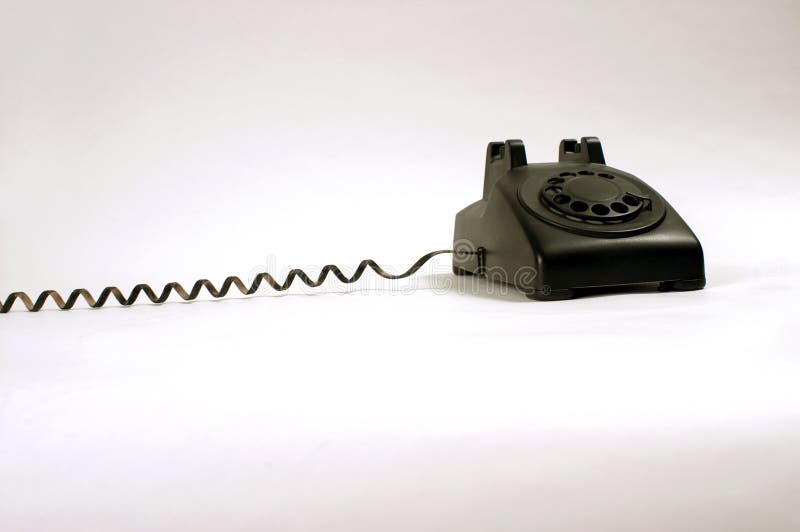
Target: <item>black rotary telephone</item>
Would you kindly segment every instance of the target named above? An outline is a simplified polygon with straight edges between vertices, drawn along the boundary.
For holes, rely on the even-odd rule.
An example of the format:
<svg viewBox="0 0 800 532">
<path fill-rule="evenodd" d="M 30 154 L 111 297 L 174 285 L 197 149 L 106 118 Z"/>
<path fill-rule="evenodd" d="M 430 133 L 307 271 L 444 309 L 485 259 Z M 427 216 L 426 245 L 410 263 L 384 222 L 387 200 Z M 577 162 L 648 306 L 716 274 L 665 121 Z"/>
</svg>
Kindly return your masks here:
<svg viewBox="0 0 800 532">
<path fill-rule="evenodd" d="M 404 273 L 391 275 L 370 259 L 362 261 L 351 276 L 346 275 L 335 265 L 324 266 L 315 281 L 302 270 L 293 268 L 281 284 L 268 272 L 258 273 L 248 286 L 237 275 L 226 278 L 218 288 L 208 279 L 197 280 L 188 291 L 178 282 L 168 283 L 159 293 L 145 283 L 135 285 L 127 296 L 116 286 L 105 287 L 96 298 L 85 288 L 74 289 L 65 299 L 56 290 L 44 290 L 34 301 L 24 292 L 12 292 L 0 305 L 0 313 L 8 313 L 18 299 L 29 311 L 38 312 L 51 298 L 61 310 L 72 309 L 81 298 L 92 308 L 102 307 L 112 297 L 123 306 L 132 305 L 142 294 L 154 303 L 165 303 L 174 290 L 183 300 L 195 300 L 204 288 L 214 298 L 224 297 L 233 286 L 246 296 L 256 293 L 264 282 L 277 291 L 287 290 L 297 278 L 310 287 L 320 286 L 330 274 L 345 284 L 357 281 L 368 268 L 386 279 L 398 279 L 410 276 L 436 255 L 452 253 L 454 274 L 482 276 L 490 282 L 514 286 L 534 300 L 568 299 L 596 289 L 611 289 L 627 285 L 657 284 L 661 290 L 696 290 L 705 287 L 704 259 L 700 242 L 673 208 L 652 188 L 632 174 L 607 166 L 599 139 L 585 136 L 580 142 L 570 139 L 561 140 L 558 163 L 528 164 L 522 141 L 492 142 L 487 146 L 483 198 L 457 213 L 453 249 L 436 251 L 424 255 Z"/>
<path fill-rule="evenodd" d="M 487 147 L 483 197 L 457 214 L 455 224 L 455 249 L 464 248 L 466 252 L 453 254 L 454 273 L 482 275 L 491 281 L 512 284 L 537 301 L 568 299 L 592 289 L 656 283 L 661 290 L 696 290 L 705 287 L 704 259 L 701 246 L 696 236 L 667 201 L 642 180 L 631 174 L 606 165 L 600 141 L 594 137 L 583 137 L 580 142 L 569 138 L 560 142 L 558 162 L 528 164 L 523 141 L 491 142 Z"/>
</svg>

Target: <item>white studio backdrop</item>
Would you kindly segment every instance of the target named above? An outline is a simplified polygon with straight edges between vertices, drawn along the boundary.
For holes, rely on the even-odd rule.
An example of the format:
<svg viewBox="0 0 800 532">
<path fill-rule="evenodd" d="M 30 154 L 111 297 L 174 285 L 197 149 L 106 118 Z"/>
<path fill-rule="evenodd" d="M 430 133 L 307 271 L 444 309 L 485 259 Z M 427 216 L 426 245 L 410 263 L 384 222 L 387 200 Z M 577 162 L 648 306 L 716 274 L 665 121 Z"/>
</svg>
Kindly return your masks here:
<svg viewBox="0 0 800 532">
<path fill-rule="evenodd" d="M 665 196 L 698 235 L 705 249 L 708 287 L 700 292 L 617 294 L 540 304 L 484 286 L 454 287 L 447 256 L 435 260 L 412 279 L 390 283 L 367 276 L 359 283 L 224 300 L 31 314 L 17 310 L 0 317 L 0 529 L 7 530 L 554 530 L 797 530 L 800 525 L 800 394 L 797 390 L 796 282 L 800 267 L 796 238 L 800 9 L 795 2 L 290 2 L 0 2 L 0 298 L 16 290 L 91 288 L 209 279 L 302 267 L 312 273 L 331 262 L 351 271 L 365 257 L 399 273 L 427 251 L 451 247 L 454 213 L 480 197 L 486 142 L 521 137 L 531 162 L 555 161 L 561 137 L 600 136 L 608 163 L 640 176 Z"/>
</svg>

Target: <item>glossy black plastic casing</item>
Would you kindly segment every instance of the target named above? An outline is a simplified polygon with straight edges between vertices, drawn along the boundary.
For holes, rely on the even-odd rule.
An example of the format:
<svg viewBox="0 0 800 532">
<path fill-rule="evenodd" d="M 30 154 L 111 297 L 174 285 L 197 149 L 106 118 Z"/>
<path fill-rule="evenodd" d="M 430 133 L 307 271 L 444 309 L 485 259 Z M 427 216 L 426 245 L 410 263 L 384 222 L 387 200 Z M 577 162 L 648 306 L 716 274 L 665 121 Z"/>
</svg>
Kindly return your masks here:
<svg viewBox="0 0 800 532">
<path fill-rule="evenodd" d="M 568 139 L 561 143 L 558 163 L 527 164 L 523 142 L 516 140 L 488 144 L 483 198 L 459 212 L 455 219 L 454 250 L 472 252 L 454 254 L 453 268 L 456 274 L 479 274 L 494 282 L 512 284 L 534 299 L 550 300 L 572 298 L 587 289 L 656 283 L 661 290 L 695 290 L 705 286 L 704 260 L 701 246 L 696 236 L 671 206 L 647 184 L 631 174 L 605 165 L 601 144 L 596 138 L 586 137 L 579 142 Z M 561 197 L 569 191 L 570 183 L 589 198 Z M 558 200 L 572 203 L 561 206 L 551 201 L 557 191 Z M 619 214 L 608 209 L 608 205 L 628 214 Z M 614 199 L 629 201 L 627 206 Z M 573 206 L 584 210 L 580 212 L 571 210 Z M 593 210 L 606 216 L 593 215 Z M 607 180 L 617 184 L 604 185 Z"/>
</svg>

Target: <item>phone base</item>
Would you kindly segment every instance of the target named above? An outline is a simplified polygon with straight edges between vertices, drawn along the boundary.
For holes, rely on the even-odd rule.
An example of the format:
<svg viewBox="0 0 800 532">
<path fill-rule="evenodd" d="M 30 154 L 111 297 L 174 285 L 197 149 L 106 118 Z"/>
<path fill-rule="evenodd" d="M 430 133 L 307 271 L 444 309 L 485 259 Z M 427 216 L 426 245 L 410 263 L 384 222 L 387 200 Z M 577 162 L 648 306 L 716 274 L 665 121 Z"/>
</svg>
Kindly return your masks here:
<svg viewBox="0 0 800 532">
<path fill-rule="evenodd" d="M 686 280 L 664 281 L 659 284 L 658 291 L 691 291 L 703 289 L 706 284 L 706 279 L 684 279 Z"/>
<path fill-rule="evenodd" d="M 576 290 L 570 289 L 564 289 L 556 290 L 545 289 L 527 293 L 525 294 L 528 299 L 539 301 L 559 301 L 572 299 L 578 295 Z"/>
</svg>

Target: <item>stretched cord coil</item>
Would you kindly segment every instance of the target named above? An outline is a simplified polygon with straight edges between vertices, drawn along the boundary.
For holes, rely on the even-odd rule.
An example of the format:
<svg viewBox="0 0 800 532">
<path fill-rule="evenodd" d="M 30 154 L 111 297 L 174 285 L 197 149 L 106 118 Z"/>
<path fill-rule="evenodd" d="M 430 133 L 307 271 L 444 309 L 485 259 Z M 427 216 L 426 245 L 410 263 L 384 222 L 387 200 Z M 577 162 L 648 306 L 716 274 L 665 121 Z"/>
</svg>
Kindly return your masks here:
<svg viewBox="0 0 800 532">
<path fill-rule="evenodd" d="M 302 269 L 292 269 L 282 284 L 278 283 L 269 273 L 264 272 L 257 274 L 249 288 L 236 276 L 227 277 L 218 291 L 208 279 L 196 280 L 190 292 L 186 291 L 180 283 L 172 282 L 166 284 L 159 295 L 147 284 L 136 284 L 127 299 L 118 287 L 112 286 L 104 288 L 96 300 L 86 288 L 74 289 L 66 300 L 55 290 L 44 290 L 38 297 L 34 303 L 26 292 L 12 292 L 4 301 L 0 301 L 0 313 L 6 313 L 10 311 L 18 298 L 30 312 L 39 312 L 50 297 L 61 310 L 71 310 L 81 296 L 91 308 L 103 307 L 112 295 L 122 306 L 131 306 L 143 292 L 151 302 L 158 304 L 166 302 L 173 290 L 184 300 L 189 301 L 196 299 L 203 287 L 215 298 L 224 298 L 233 285 L 244 295 L 252 295 L 259 289 L 262 282 L 266 282 L 276 291 L 286 291 L 297 277 L 309 287 L 317 287 L 324 283 L 329 273 L 333 273 L 339 281 L 350 284 L 357 281 L 369 267 L 380 276 L 392 280 L 405 278 L 414 274 L 428 261 L 436 255 L 454 252 L 450 250 L 440 250 L 425 254 L 405 272 L 397 275 L 391 274 L 382 269 L 375 261 L 368 259 L 361 261 L 353 275 L 348 277 L 335 265 L 327 265 L 323 267 L 316 281 L 312 280 Z"/>
</svg>

